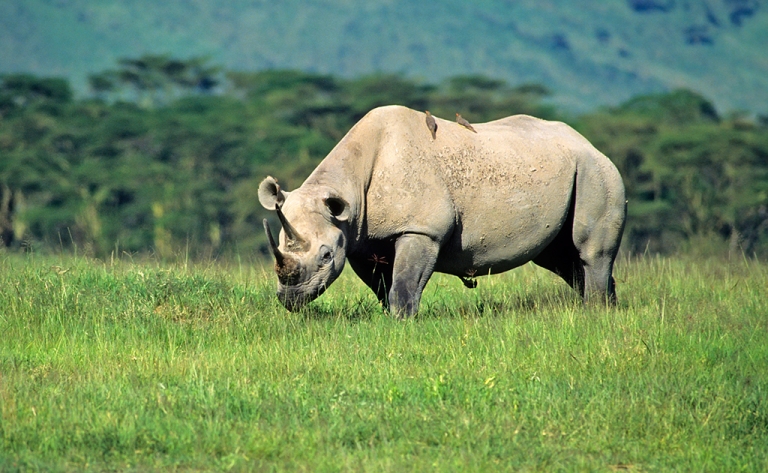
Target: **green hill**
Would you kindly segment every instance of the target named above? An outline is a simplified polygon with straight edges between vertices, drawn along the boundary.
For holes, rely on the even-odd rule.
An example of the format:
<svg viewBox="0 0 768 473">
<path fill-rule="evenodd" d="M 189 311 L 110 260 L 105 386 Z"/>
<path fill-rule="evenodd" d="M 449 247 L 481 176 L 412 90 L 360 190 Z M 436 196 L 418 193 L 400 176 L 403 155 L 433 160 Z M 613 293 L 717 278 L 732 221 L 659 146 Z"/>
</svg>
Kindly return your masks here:
<svg viewBox="0 0 768 473">
<path fill-rule="evenodd" d="M 597 105 L 616 104 L 638 94 L 686 87 L 712 99 L 720 111 L 743 110 L 765 114 L 768 94 L 768 56 L 764 51 L 768 34 L 768 10 L 762 0 L 666 0 L 584 1 L 496 0 L 424 2 L 405 0 L 378 0 L 355 2 L 348 0 L 232 0 L 225 2 L 198 0 L 158 2 L 151 0 L 3 0 L 0 4 L 0 73 L 21 72 L 68 77 L 79 91 L 86 91 L 87 75 L 113 67 L 117 59 L 151 53 L 181 57 L 204 56 L 227 69 L 260 70 L 268 68 L 291 68 L 350 77 L 377 72 L 396 72 L 429 83 L 460 74 L 482 74 L 515 84 L 532 82 L 545 84 L 556 93 L 554 101 L 573 110 L 585 110 Z"/>
</svg>

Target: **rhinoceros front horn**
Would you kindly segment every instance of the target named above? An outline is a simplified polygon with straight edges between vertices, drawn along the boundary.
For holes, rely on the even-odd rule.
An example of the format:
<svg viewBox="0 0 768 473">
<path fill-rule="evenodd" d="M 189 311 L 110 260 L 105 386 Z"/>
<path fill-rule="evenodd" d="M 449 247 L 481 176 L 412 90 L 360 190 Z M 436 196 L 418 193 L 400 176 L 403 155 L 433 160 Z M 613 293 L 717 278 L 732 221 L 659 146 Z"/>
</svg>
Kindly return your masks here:
<svg viewBox="0 0 768 473">
<path fill-rule="evenodd" d="M 289 247 L 294 247 L 301 251 L 305 251 L 308 247 L 306 240 L 302 238 L 292 225 L 288 221 L 281 209 L 281 205 L 277 202 L 275 205 L 275 209 L 284 231 L 289 242 Z"/>
<path fill-rule="evenodd" d="M 270 249 L 276 261 L 275 270 L 281 283 L 288 286 L 295 285 L 301 274 L 300 262 L 289 253 L 284 254 L 279 249 L 272 235 L 267 219 L 263 219 L 264 228 L 268 238 Z M 291 307 L 294 307 L 295 299 L 288 302 L 282 301 L 284 305 L 292 311 Z"/>
<path fill-rule="evenodd" d="M 282 254 L 279 250 L 273 238 L 267 219 L 263 219 L 263 225 L 268 238 L 270 249 L 278 265 L 283 265 L 284 260 L 284 256 Z"/>
</svg>

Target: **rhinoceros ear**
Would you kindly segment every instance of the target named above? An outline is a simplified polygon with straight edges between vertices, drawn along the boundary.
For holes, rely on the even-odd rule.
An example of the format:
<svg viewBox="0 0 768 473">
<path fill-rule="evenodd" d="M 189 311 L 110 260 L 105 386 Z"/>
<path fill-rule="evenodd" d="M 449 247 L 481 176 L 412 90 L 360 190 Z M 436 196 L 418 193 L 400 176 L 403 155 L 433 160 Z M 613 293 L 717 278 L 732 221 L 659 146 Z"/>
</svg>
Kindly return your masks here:
<svg viewBox="0 0 768 473">
<path fill-rule="evenodd" d="M 262 206 L 268 210 L 276 210 L 277 205 L 282 205 L 286 198 L 288 193 L 281 190 L 277 182 L 273 177 L 269 176 L 260 183 L 258 191 L 258 197 Z"/>
<path fill-rule="evenodd" d="M 339 221 L 347 221 L 349 217 L 350 207 L 348 203 L 341 197 L 332 195 L 324 199 L 325 204 L 334 218 Z"/>
</svg>

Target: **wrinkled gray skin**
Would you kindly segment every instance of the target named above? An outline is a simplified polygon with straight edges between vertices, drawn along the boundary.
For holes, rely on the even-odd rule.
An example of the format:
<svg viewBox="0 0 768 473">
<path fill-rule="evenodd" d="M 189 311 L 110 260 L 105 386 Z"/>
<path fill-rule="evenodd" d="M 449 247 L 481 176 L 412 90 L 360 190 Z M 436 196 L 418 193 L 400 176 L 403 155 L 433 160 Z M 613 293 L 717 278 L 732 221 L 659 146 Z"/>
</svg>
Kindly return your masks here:
<svg viewBox="0 0 768 473">
<path fill-rule="evenodd" d="M 339 276 L 347 259 L 358 276 L 374 291 L 381 303 L 397 316 L 410 316 L 418 310 L 422 291 L 434 271 L 460 276 L 470 288 L 470 277 L 503 272 L 531 261 L 561 276 L 588 301 L 615 303 L 616 299 L 612 270 L 624 227 L 626 206 L 623 182 L 612 162 L 569 126 L 521 115 L 475 125 L 476 134 L 451 121 L 439 119 L 437 137 L 433 142 L 423 113 L 399 106 L 384 106 L 370 111 L 346 135 L 298 189 L 286 193 L 271 176 L 259 186 L 259 200 L 266 209 L 277 210 L 283 226 L 276 244 L 264 220 L 276 261 L 279 299 L 288 310 L 296 310 L 317 297 Z"/>
</svg>

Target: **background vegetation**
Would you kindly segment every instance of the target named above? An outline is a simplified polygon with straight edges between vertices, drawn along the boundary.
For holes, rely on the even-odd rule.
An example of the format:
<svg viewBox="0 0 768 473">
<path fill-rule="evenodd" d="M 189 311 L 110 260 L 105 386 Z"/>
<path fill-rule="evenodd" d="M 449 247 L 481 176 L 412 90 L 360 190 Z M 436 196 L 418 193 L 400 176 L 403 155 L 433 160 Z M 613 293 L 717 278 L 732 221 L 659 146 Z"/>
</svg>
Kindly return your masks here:
<svg viewBox="0 0 768 473">
<path fill-rule="evenodd" d="M 349 79 L 293 71 L 233 72 L 210 66 L 202 59 L 178 60 L 163 55 L 121 60 L 117 68 L 91 76 L 91 97 L 75 98 L 66 80 L 15 74 L 0 77 L 0 235 L 5 246 L 78 249 L 81 253 L 103 257 L 115 252 L 152 252 L 165 257 L 185 250 L 196 256 L 264 250 L 264 238 L 259 223 L 265 214 L 256 199 L 257 184 L 265 175 L 276 175 L 289 190 L 297 186 L 357 120 L 374 106 L 397 103 L 450 119 L 458 111 L 475 123 L 518 113 L 565 120 L 577 128 L 618 165 L 628 190 L 630 219 L 624 242 L 626 250 L 670 252 L 706 238 L 734 251 L 765 255 L 768 238 L 768 123 L 738 115 L 720 116 L 708 99 L 687 90 L 635 98 L 619 106 L 580 116 L 567 116 L 547 102 L 548 91 L 540 85 L 511 86 L 498 80 L 477 76 L 456 76 L 438 84 L 419 83 L 397 75 L 378 75 Z"/>
</svg>

